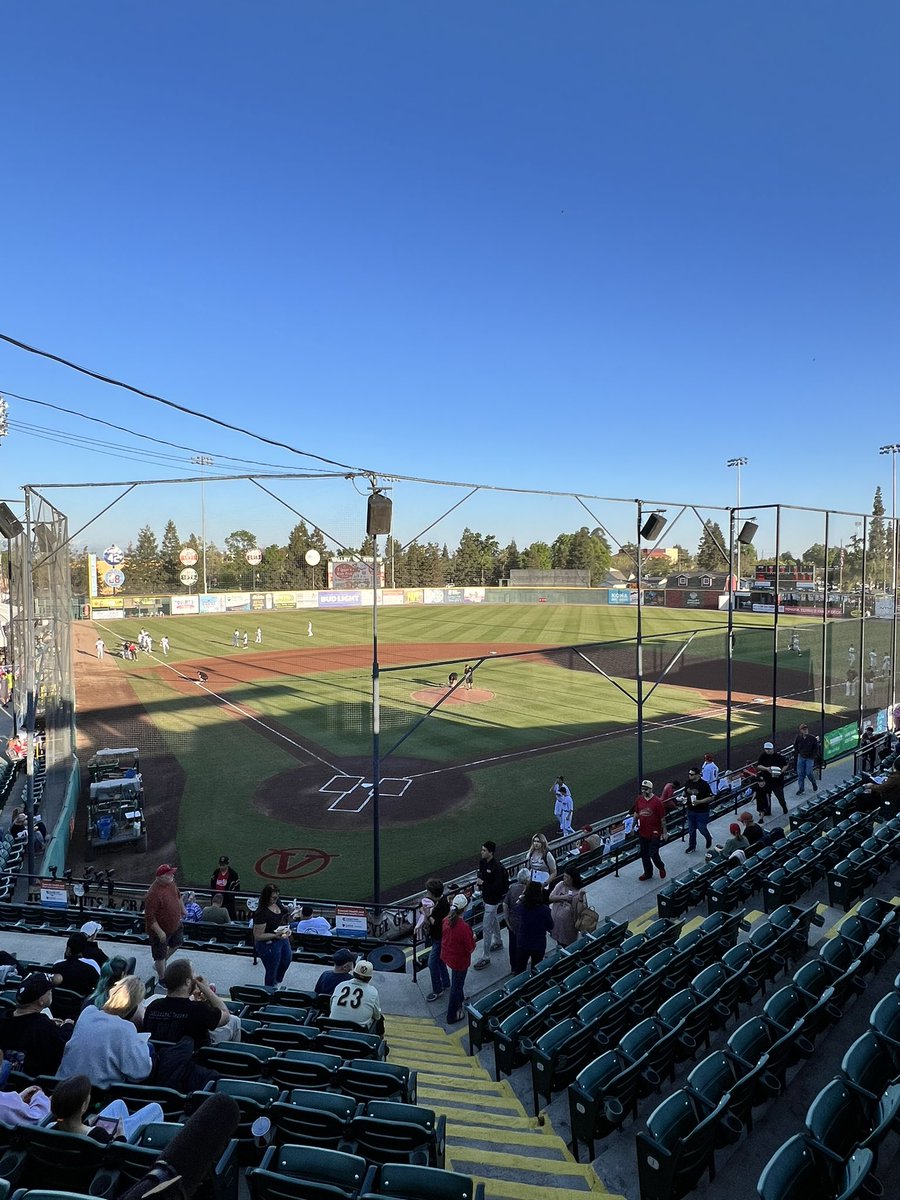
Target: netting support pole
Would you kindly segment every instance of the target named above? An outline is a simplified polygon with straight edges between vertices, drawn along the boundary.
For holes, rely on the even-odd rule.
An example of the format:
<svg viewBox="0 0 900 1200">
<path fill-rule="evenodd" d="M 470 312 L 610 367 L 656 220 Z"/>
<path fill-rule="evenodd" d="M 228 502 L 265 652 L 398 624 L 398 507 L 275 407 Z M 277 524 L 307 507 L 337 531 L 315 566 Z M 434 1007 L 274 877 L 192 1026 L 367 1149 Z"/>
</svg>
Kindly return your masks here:
<svg viewBox="0 0 900 1200">
<path fill-rule="evenodd" d="M 868 546 L 869 534 L 868 517 L 863 517 L 863 535 L 862 580 L 860 596 L 859 637 L 859 666 L 856 683 L 856 719 L 858 734 L 862 732 L 862 726 L 864 678 L 867 671 L 866 650 L 866 616 L 868 600 L 867 578 L 868 566 Z"/>
<path fill-rule="evenodd" d="M 824 758 L 827 691 L 827 683 L 829 676 L 829 664 L 827 660 L 828 643 L 827 634 L 827 623 L 829 588 L 829 566 L 830 512 L 826 510 L 825 515 L 824 538 L 824 578 L 821 641 L 821 657 L 819 687 L 820 693 L 820 725 L 819 734 L 820 752 L 823 762 Z M 843 547 L 839 553 L 843 554 Z"/>
<path fill-rule="evenodd" d="M 774 600 L 772 654 L 772 693 L 771 736 L 774 743 L 775 739 L 777 720 L 778 674 L 778 621 L 780 602 L 780 549 L 781 527 L 781 505 L 776 505 L 775 573 L 774 588 L 775 593 Z"/>
<path fill-rule="evenodd" d="M 725 765 L 726 771 L 730 771 L 731 767 L 732 720 L 733 706 L 733 672 L 735 581 L 734 569 L 735 559 L 735 527 L 736 511 L 733 507 L 729 512 L 729 556 L 728 560 L 729 574 L 726 660 L 727 664 L 726 709 L 726 730 Z"/>
<path fill-rule="evenodd" d="M 641 541 L 642 517 L 642 501 L 636 500 L 636 570 L 637 592 L 636 639 L 636 693 L 637 715 L 637 773 L 639 786 L 644 777 L 644 744 L 643 698 L 642 623 L 642 564 Z"/>
<path fill-rule="evenodd" d="M 27 749 L 25 802 L 27 821 L 27 842 L 26 853 L 27 871 L 30 883 L 35 875 L 34 836 L 34 747 L 36 718 L 35 619 L 32 562 L 32 501 L 30 488 L 24 488 L 25 502 L 25 540 L 22 558 L 23 584 L 25 615 L 23 635 L 23 649 L 25 668 L 26 700 L 25 724 Z"/>
<path fill-rule="evenodd" d="M 373 850 L 373 902 L 377 919 L 381 901 L 380 797 L 380 689 L 378 647 L 378 570 L 377 535 L 373 534 L 372 555 L 372 702 L 372 768 Z"/>
</svg>

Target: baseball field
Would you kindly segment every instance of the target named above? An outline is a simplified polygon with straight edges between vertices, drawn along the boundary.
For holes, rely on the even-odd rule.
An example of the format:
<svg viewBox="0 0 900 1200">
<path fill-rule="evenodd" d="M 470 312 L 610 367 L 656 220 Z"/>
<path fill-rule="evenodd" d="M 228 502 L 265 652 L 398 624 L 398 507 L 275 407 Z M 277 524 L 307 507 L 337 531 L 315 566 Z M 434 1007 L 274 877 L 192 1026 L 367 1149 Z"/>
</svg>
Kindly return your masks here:
<svg viewBox="0 0 900 1200">
<path fill-rule="evenodd" d="M 294 894 L 365 899 L 372 889 L 371 611 L 283 611 L 150 620 L 153 650 L 127 662 L 114 653 L 123 639 L 137 639 L 141 621 L 75 623 L 79 750 L 83 757 L 100 746 L 135 744 L 142 750 L 151 856 L 117 854 L 119 878 L 144 878 L 155 862 L 175 860 L 185 880 L 205 885 L 220 854 L 229 854 L 247 889 L 275 879 Z M 634 610 L 602 606 L 479 604 L 385 609 L 379 613 L 382 885 L 385 897 L 405 895 L 431 873 L 448 875 L 473 863 L 485 837 L 512 853 L 537 829 L 554 832 L 550 784 L 563 773 L 574 795 L 576 825 L 622 809 L 633 793 L 636 767 Z M 724 763 L 726 665 L 724 613 L 648 609 L 644 611 L 645 772 L 660 784 L 708 751 Z M 735 638 L 733 740 L 741 759 L 752 757 L 772 726 L 772 618 L 742 616 Z M 817 720 L 820 707 L 812 681 L 822 654 L 821 626 L 800 627 L 801 649 L 788 652 L 789 621 L 778 630 L 776 727 L 788 734 L 805 715 Z M 447 688 L 451 671 L 462 677 L 466 663 L 474 667 L 470 687 Z M 73 841 L 76 864 L 86 856 L 82 815 Z M 828 707 L 840 721 L 843 688 L 835 685 Z M 98 634 L 111 652 L 98 662 L 93 645 Z"/>
</svg>

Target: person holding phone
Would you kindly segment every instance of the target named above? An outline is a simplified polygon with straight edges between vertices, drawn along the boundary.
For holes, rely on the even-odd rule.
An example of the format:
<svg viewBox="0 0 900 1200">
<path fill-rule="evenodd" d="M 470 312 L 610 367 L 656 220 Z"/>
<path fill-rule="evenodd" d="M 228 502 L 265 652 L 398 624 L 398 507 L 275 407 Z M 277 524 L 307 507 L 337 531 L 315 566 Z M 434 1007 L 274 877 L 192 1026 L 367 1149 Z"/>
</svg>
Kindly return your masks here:
<svg viewBox="0 0 900 1200">
<path fill-rule="evenodd" d="M 131 1113 L 124 1101 L 118 1099 L 112 1101 L 87 1123 L 84 1119 L 91 1102 L 91 1080 L 85 1075 L 78 1075 L 57 1084 L 50 1101 L 49 1108 L 55 1120 L 53 1127 L 61 1131 L 86 1136 L 105 1144 L 116 1139 L 131 1141 L 145 1125 L 166 1120 L 159 1103 L 152 1102 Z"/>
<path fill-rule="evenodd" d="M 265 986 L 272 988 L 280 986 L 292 961 L 291 932 L 288 913 L 280 901 L 280 892 L 275 884 L 267 884 L 262 888 L 254 917 L 253 934 L 257 954 L 265 969 Z"/>
</svg>

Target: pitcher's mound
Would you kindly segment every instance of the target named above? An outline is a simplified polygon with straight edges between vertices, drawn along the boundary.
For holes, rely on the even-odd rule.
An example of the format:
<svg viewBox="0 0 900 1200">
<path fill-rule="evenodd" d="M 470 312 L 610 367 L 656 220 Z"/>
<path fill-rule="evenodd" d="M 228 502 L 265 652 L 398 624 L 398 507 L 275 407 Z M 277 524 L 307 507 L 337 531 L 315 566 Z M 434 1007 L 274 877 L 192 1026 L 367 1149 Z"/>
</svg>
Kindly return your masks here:
<svg viewBox="0 0 900 1200">
<path fill-rule="evenodd" d="M 414 701 L 432 708 L 443 696 L 445 704 L 455 705 L 462 704 L 480 704 L 489 702 L 494 699 L 494 693 L 486 689 L 474 688 L 467 690 L 461 686 L 450 694 L 448 687 L 430 687 L 417 690 L 411 693 L 410 698 Z"/>
</svg>

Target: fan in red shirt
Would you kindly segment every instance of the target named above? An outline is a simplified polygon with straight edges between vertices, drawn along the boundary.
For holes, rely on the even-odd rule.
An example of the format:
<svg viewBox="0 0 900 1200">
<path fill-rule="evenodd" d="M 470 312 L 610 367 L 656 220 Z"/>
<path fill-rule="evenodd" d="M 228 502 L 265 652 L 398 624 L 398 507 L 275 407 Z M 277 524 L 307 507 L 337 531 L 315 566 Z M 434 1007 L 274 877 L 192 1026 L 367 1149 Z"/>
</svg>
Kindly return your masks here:
<svg viewBox="0 0 900 1200">
<path fill-rule="evenodd" d="M 441 938 L 441 960 L 451 972 L 447 1018 L 448 1025 L 463 1019 L 464 985 L 476 944 L 473 932 L 462 916 L 469 904 L 469 898 L 460 892 L 451 903 L 450 914 L 444 919 Z"/>
<path fill-rule="evenodd" d="M 664 822 L 667 808 L 674 806 L 674 802 L 667 803 L 654 793 L 652 781 L 646 779 L 641 782 L 641 791 L 633 807 L 639 839 L 641 857 L 644 870 L 639 880 L 645 881 L 653 878 L 653 867 L 656 866 L 662 879 L 666 879 L 666 871 L 659 850 L 665 835 Z"/>
</svg>

